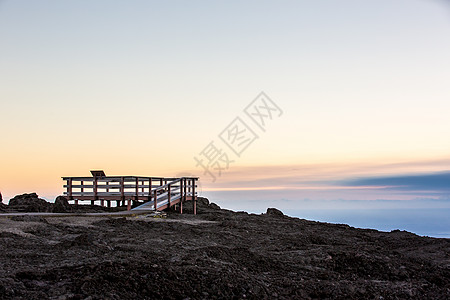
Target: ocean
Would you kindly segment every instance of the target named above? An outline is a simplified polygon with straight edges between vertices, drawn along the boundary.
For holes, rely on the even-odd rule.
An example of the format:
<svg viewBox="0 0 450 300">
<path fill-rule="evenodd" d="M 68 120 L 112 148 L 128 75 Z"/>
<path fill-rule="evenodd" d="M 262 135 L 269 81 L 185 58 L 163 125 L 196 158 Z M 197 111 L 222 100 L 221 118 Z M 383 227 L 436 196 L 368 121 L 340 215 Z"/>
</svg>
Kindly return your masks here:
<svg viewBox="0 0 450 300">
<path fill-rule="evenodd" d="M 434 208 L 432 209 L 317 209 L 295 210 L 287 210 L 284 213 L 290 216 L 316 221 L 347 224 L 354 227 L 361 228 L 368 228 L 383 231 L 389 231 L 397 229 L 409 231 L 418 235 L 440 238 L 450 238 L 450 208 L 440 209 Z"/>
<path fill-rule="evenodd" d="M 280 209 L 286 215 L 299 218 L 316 221 L 334 223 L 347 224 L 353 227 L 362 228 L 374 229 L 388 232 L 392 230 L 405 230 L 421 236 L 426 236 L 440 238 L 450 238 L 450 208 L 379 208 L 375 207 L 361 208 L 346 208 L 344 204 L 342 208 L 338 208 L 334 205 L 312 208 L 304 207 L 305 202 L 298 201 L 299 205 L 292 201 L 285 203 L 281 201 L 266 201 L 248 200 L 240 201 L 226 197 L 217 198 L 211 197 L 211 199 L 223 208 L 230 209 L 236 211 L 246 211 L 250 213 L 262 213 L 266 211 L 267 207 L 274 207 Z"/>
</svg>

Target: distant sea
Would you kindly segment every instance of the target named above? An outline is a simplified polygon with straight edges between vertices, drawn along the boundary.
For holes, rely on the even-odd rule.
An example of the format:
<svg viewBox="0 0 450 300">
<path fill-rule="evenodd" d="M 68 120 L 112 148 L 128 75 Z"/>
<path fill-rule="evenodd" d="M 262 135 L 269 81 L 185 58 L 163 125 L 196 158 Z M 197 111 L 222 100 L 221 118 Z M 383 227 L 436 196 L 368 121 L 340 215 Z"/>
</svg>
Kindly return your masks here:
<svg viewBox="0 0 450 300">
<path fill-rule="evenodd" d="M 215 202 L 222 207 L 236 211 L 241 210 L 251 213 L 264 213 L 267 207 L 276 207 L 283 211 L 284 215 L 315 221 L 334 223 L 347 224 L 353 227 L 361 228 L 374 229 L 388 232 L 392 230 L 405 230 L 421 236 L 426 236 L 440 238 L 450 238 L 450 208 L 369 208 L 365 209 L 361 208 L 336 208 L 332 209 L 320 208 L 303 208 L 303 209 L 283 207 L 276 202 L 266 202 L 262 203 L 257 201 L 239 201 L 227 200 L 223 199 Z"/>
<path fill-rule="evenodd" d="M 431 209 L 318 209 L 290 210 L 284 211 L 285 214 L 294 217 L 323 222 L 347 224 L 353 227 L 376 229 L 382 231 L 389 231 L 397 229 L 404 230 L 423 236 L 442 238 L 450 238 L 450 208 L 440 208 L 442 209 L 435 208 Z"/>
</svg>

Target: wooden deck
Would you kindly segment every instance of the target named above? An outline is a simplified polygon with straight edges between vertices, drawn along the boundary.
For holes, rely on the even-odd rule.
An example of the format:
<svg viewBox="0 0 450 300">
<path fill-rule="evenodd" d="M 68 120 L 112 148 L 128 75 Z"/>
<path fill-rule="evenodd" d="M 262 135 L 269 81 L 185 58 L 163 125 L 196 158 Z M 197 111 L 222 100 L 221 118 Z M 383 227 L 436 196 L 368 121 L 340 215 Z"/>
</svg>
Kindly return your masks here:
<svg viewBox="0 0 450 300">
<path fill-rule="evenodd" d="M 183 201 L 194 200 L 194 214 L 196 213 L 197 187 L 198 177 L 185 177 L 175 178 L 153 177 L 131 176 L 100 176 L 96 175 L 91 177 L 61 177 L 66 182 L 64 185 L 65 190 L 64 194 L 69 201 L 74 201 L 75 205 L 80 201 L 91 201 L 91 205 L 98 203 L 103 206 L 111 207 L 111 202 L 115 201 L 117 206 L 127 206 L 129 211 L 132 205 L 139 203 L 142 204 L 133 209 L 146 210 L 156 210 L 160 211 L 176 205 L 182 210 Z"/>
</svg>

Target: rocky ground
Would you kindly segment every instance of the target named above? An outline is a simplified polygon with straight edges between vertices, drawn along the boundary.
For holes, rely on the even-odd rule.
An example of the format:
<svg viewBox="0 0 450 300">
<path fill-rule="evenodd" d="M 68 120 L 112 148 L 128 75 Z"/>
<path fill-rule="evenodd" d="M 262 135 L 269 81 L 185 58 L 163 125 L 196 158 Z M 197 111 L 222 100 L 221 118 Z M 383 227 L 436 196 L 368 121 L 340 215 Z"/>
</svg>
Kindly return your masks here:
<svg viewBox="0 0 450 300">
<path fill-rule="evenodd" d="M 35 216 L 0 218 L 0 299 L 309 299 L 450 299 L 450 239 L 423 238 L 404 231 L 383 232 L 357 229 L 348 226 L 315 222 L 285 216 L 276 209 L 269 209 L 266 214 L 256 215 L 220 209 L 203 198 L 199 202 L 199 215 L 185 214 L 169 211 L 165 217 L 140 216 L 126 218 L 74 216 L 70 217 L 41 217 Z M 67 211 L 87 211 L 90 209 L 71 206 L 60 199 Z M 37 201 L 47 211 L 53 211 L 56 206 Z M 14 210 L 14 200 L 11 206 L 1 205 L 1 210 L 10 212 Z M 186 205 L 185 211 L 193 210 Z M 22 201 L 21 211 L 25 209 Z"/>
</svg>

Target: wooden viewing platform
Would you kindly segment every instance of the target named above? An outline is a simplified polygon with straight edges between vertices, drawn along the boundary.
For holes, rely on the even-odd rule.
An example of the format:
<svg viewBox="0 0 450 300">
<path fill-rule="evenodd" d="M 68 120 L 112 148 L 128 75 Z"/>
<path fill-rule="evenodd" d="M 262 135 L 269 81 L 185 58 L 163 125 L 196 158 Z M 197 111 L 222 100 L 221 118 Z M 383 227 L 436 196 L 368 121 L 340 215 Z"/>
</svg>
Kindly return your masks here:
<svg viewBox="0 0 450 300">
<path fill-rule="evenodd" d="M 197 190 L 196 192 L 198 177 L 185 177 L 175 178 L 153 177 L 131 176 L 106 176 L 103 171 L 91 171 L 92 177 L 61 177 L 66 182 L 64 195 L 68 200 L 78 204 L 78 201 L 91 201 L 92 206 L 98 201 L 101 206 L 105 206 L 105 201 L 109 208 L 112 201 L 116 201 L 117 206 L 126 206 L 129 211 L 132 205 L 144 201 L 138 206 L 133 208 L 133 210 L 156 210 L 160 211 L 171 207 L 177 205 L 182 213 L 183 206 L 183 202 L 193 199 L 193 210 L 196 215 Z"/>
</svg>

